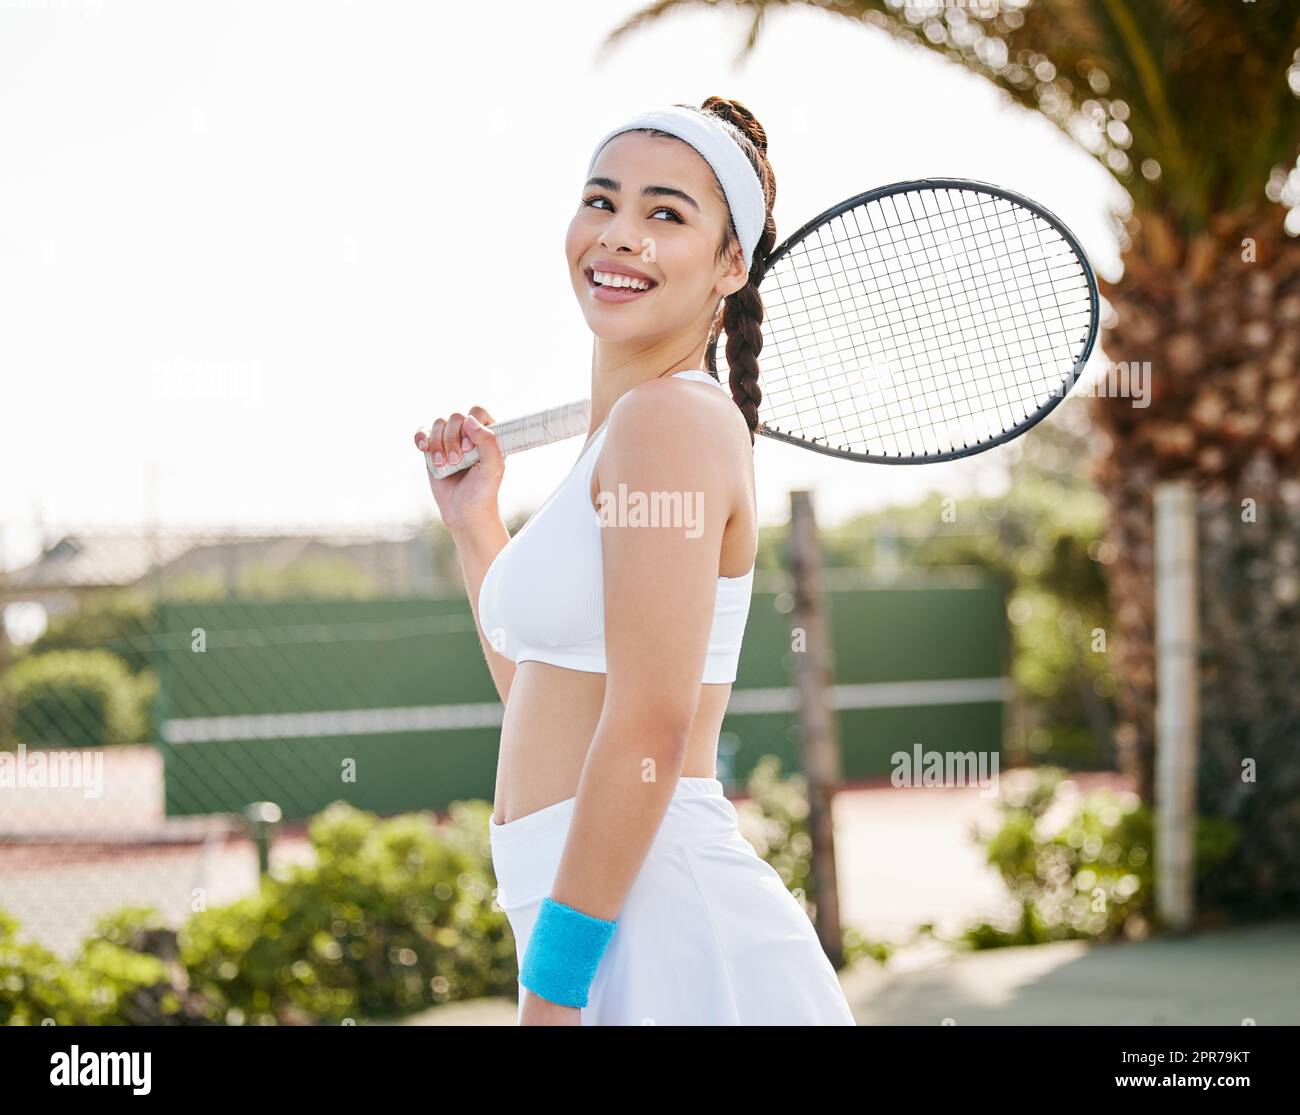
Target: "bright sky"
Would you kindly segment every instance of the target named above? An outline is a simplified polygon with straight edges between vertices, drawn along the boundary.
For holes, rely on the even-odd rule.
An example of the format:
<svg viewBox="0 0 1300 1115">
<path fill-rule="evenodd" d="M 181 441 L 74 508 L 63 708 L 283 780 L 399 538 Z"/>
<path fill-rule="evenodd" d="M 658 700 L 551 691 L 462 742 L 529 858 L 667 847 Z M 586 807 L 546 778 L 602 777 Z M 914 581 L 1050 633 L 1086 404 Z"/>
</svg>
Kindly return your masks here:
<svg viewBox="0 0 1300 1115">
<path fill-rule="evenodd" d="M 603 34 L 642 3 L 602 0 L 480 5 L 328 0 L 189 4 L 118 0 L 0 0 L 0 517 L 8 566 L 34 557 L 36 515 L 50 528 L 163 525 L 328 527 L 436 517 L 413 432 L 436 417 L 481 403 L 499 420 L 588 394 L 591 341 L 565 275 L 563 240 L 594 140 L 622 119 L 648 107 L 718 94 L 743 100 L 766 126 L 777 180 L 779 239 L 835 202 L 873 186 L 924 176 L 968 177 L 1011 187 L 1042 203 L 1075 231 L 1102 275 L 1119 274 L 1104 204 L 1119 194 L 1105 173 L 1046 122 L 1003 102 L 989 85 L 934 56 L 815 10 L 777 11 L 754 58 L 733 70 L 746 20 L 726 10 L 679 13 L 608 55 L 597 52 Z M 758 486 L 765 523 L 785 520 L 791 488 L 812 487 L 823 523 L 937 489 L 953 495 L 999 487 L 1009 449 L 946 466 L 896 468 L 846 462 L 759 439 Z M 575 460 L 581 439 L 515 457 L 501 492 L 506 516 L 537 506 Z"/>
</svg>

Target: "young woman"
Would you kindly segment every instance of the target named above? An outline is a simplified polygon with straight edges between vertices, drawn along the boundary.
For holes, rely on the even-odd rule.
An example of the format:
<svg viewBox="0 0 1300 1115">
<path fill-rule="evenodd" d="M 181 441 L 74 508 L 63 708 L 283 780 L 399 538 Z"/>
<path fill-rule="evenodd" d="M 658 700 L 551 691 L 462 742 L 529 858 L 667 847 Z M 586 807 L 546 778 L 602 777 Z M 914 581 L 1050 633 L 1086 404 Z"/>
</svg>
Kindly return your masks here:
<svg viewBox="0 0 1300 1115">
<path fill-rule="evenodd" d="M 777 874 L 746 842 L 716 774 L 716 748 L 749 610 L 757 536 L 752 452 L 758 417 L 762 303 L 750 276 L 775 241 L 773 178 L 763 128 L 740 103 L 710 96 L 699 109 L 678 105 L 644 114 L 609 133 L 597 146 L 565 243 L 569 277 L 594 339 L 591 375 L 592 433 L 568 476 L 512 539 L 502 523 L 496 500 L 505 465 L 482 406 L 437 421 L 415 441 L 439 465 L 477 447 L 478 464 L 430 485 L 458 549 L 487 662 L 505 707 L 490 839 L 499 900 L 512 926 L 520 961 L 520 1024 L 855 1024 L 836 976 L 805 913 Z M 712 329 L 726 328 L 730 390 L 701 368 Z M 670 514 L 642 518 L 630 512 L 638 497 Z"/>
</svg>

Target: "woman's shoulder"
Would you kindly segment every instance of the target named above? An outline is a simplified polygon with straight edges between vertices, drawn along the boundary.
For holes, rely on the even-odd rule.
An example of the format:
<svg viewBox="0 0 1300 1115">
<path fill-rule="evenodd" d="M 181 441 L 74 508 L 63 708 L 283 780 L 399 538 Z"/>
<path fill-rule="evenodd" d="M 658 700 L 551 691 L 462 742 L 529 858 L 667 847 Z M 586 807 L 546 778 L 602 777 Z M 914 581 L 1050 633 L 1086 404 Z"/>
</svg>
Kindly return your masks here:
<svg viewBox="0 0 1300 1115">
<path fill-rule="evenodd" d="M 611 409 L 608 422 L 606 444 L 616 439 L 632 452 L 675 451 L 715 461 L 726 456 L 733 442 L 752 448 L 749 430 L 743 414 L 726 389 L 719 390 L 720 383 L 705 384 L 692 377 L 665 376 L 639 384 L 622 395 Z"/>
</svg>

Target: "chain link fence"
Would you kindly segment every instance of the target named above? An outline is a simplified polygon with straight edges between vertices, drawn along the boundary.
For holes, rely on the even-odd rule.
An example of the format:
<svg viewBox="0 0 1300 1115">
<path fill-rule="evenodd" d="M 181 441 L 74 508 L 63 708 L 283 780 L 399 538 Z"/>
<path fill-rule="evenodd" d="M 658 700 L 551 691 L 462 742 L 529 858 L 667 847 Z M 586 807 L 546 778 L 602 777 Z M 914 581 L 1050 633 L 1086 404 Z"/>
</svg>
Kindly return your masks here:
<svg viewBox="0 0 1300 1115">
<path fill-rule="evenodd" d="M 456 801 L 491 801 L 502 709 L 483 658 L 452 545 L 438 528 L 428 524 L 350 532 L 51 532 L 37 557 L 10 567 L 2 582 L 6 638 L 0 648 L 0 733 L 12 778 L 0 781 L 0 908 L 44 946 L 69 957 L 105 914 L 147 906 L 177 927 L 202 903 L 216 907 L 255 892 L 261 871 L 312 860 L 307 823 L 336 800 L 383 815 L 446 810 Z M 983 753 L 1000 750 L 1008 682 L 1004 585 L 977 568 L 938 571 L 827 569 L 845 778 L 881 778 L 898 747 L 958 740 Z M 790 585 L 784 571 L 759 569 L 737 685 L 719 743 L 719 776 L 733 795 L 764 756 L 775 756 L 786 773 L 800 766 L 795 697 L 791 684 Z"/>
<path fill-rule="evenodd" d="M 303 652 L 327 653 L 340 637 L 329 608 L 413 596 L 428 598 L 454 575 L 436 532 L 428 526 L 393 526 L 346 532 L 303 532 L 47 530 L 38 556 L 10 565 L 0 584 L 0 742 L 12 776 L 0 782 L 0 906 L 30 936 L 61 955 L 70 957 L 101 916 L 125 907 L 151 907 L 176 926 L 193 911 L 197 894 L 209 905 L 221 905 L 256 890 L 265 829 L 254 803 L 280 796 L 296 779 L 292 770 L 281 785 L 259 785 L 259 757 L 252 747 L 224 772 L 210 763 L 214 786 L 242 771 L 243 779 L 215 809 L 186 808 L 183 746 L 168 747 L 166 669 L 182 639 L 167 627 L 176 610 L 223 607 L 227 622 L 214 632 L 208 683 L 237 700 L 251 701 L 291 682 L 320 707 L 353 703 L 368 679 L 327 694 L 302 669 Z M 234 672 L 224 667 L 220 646 L 241 640 L 241 630 L 262 642 L 261 660 Z M 301 824 L 284 826 L 272 848 L 273 866 L 309 857 Z M 293 600 L 293 630 L 276 630 L 260 612 Z M 438 622 L 428 616 L 402 633 L 409 639 L 436 634 Z"/>
</svg>

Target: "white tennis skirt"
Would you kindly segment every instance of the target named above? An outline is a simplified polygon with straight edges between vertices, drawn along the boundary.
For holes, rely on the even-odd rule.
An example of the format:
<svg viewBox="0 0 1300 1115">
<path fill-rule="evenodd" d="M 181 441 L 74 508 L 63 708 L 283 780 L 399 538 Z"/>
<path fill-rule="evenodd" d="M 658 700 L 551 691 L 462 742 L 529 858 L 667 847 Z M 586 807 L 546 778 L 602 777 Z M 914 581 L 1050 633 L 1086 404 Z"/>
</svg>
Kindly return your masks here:
<svg viewBox="0 0 1300 1115">
<path fill-rule="evenodd" d="M 759 856 L 739 831 L 738 814 L 716 778 L 682 777 L 678 783 L 661 826 L 624 905 L 580 1015 L 583 1025 L 856 1025 L 847 1001 L 811 922 L 776 870 Z M 491 853 L 498 884 L 497 899 L 511 925 L 521 966 L 542 900 L 551 892 L 577 798 L 569 798 L 502 825 L 489 818 Z"/>
</svg>

